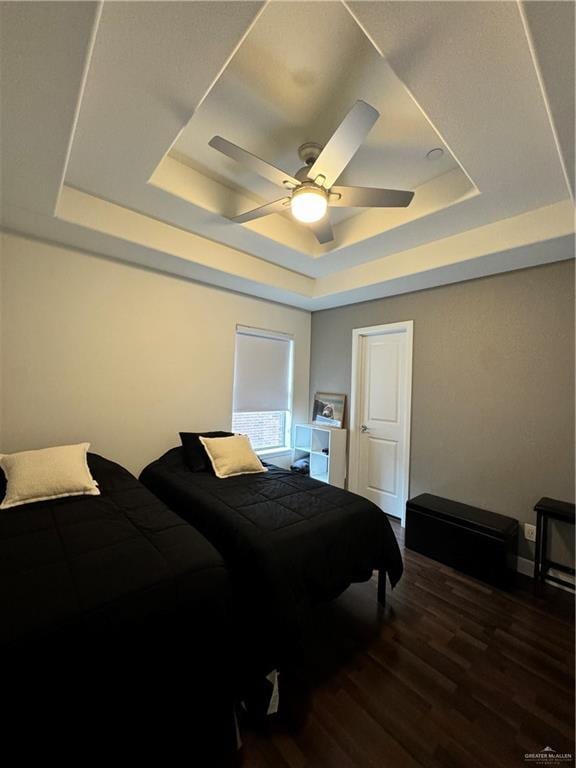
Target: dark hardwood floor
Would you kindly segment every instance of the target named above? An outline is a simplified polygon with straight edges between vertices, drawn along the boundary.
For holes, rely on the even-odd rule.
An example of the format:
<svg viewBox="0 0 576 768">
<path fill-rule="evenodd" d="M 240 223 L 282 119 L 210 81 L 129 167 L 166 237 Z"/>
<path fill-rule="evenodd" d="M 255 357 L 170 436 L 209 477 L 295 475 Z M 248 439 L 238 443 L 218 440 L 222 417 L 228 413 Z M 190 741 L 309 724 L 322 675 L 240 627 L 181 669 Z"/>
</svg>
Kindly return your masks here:
<svg viewBox="0 0 576 768">
<path fill-rule="evenodd" d="M 535 591 L 530 579 L 521 576 L 511 592 L 500 591 L 408 550 L 404 551 L 405 575 L 394 591 L 389 593 L 385 613 L 376 607 L 376 579 L 351 588 L 335 602 L 317 608 L 307 634 L 308 659 L 301 669 L 281 679 L 282 712 L 258 726 L 242 725 L 243 752 L 242 768 L 402 768 L 406 767 L 487 768 L 530 765 L 523 756 L 548 746 L 559 752 L 573 752 L 573 602 L 571 594 L 545 585 Z M 399 541 L 403 542 L 402 528 L 395 526 Z"/>
</svg>

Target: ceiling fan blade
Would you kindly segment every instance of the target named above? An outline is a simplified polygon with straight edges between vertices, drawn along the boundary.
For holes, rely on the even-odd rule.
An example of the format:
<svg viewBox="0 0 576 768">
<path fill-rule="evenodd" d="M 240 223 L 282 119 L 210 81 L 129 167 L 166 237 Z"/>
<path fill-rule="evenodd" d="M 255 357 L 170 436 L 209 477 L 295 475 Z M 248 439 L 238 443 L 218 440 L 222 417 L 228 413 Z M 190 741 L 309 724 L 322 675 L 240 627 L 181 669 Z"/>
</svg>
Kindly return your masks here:
<svg viewBox="0 0 576 768">
<path fill-rule="evenodd" d="M 219 136 L 215 136 L 209 141 L 209 145 L 232 159 L 242 164 L 254 172 L 274 183 L 282 187 L 286 181 L 292 185 L 297 186 L 301 183 L 289 174 L 279 169 L 229 141 Z"/>
<path fill-rule="evenodd" d="M 334 233 L 328 216 L 324 216 L 324 218 L 319 221 L 307 224 L 307 225 L 321 244 L 325 244 L 334 240 Z"/>
<path fill-rule="evenodd" d="M 315 180 L 320 174 L 326 178 L 323 184 L 326 188 L 330 188 L 348 164 L 360 146 L 379 117 L 379 112 L 371 106 L 359 99 L 340 124 L 313 164 L 308 172 L 308 178 Z"/>
<path fill-rule="evenodd" d="M 414 196 L 414 192 L 410 191 L 383 189 L 363 187 L 333 186 L 330 191 L 329 205 L 336 207 L 408 207 Z M 332 197 L 332 194 L 340 195 L 340 198 Z"/>
<path fill-rule="evenodd" d="M 244 213 L 234 217 L 231 220 L 237 223 L 244 223 L 275 213 L 280 213 L 285 211 L 287 202 L 289 202 L 290 198 L 286 197 L 266 204 L 255 209 L 250 210 Z"/>
</svg>

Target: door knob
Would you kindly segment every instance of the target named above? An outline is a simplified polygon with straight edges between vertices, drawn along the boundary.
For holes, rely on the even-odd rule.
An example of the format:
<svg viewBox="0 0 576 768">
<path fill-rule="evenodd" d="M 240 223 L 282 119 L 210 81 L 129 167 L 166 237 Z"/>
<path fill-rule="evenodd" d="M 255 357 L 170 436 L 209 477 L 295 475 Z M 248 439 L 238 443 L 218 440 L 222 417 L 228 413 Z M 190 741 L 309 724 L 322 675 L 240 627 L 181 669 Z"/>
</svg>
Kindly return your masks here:
<svg viewBox="0 0 576 768">
<path fill-rule="evenodd" d="M 368 432 L 369 431 L 367 426 L 365 425 L 361 425 L 360 429 L 362 433 Z"/>
</svg>

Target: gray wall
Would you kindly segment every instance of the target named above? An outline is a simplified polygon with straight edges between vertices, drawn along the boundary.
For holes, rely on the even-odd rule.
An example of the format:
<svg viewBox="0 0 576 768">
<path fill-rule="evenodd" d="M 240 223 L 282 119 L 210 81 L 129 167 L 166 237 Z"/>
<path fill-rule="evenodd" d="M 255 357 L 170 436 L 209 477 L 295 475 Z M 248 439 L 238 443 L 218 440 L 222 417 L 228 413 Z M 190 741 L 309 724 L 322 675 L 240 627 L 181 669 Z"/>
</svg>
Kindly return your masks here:
<svg viewBox="0 0 576 768">
<path fill-rule="evenodd" d="M 429 492 L 496 511 L 529 522 L 534 522 L 533 504 L 542 496 L 574 501 L 574 262 L 563 262 L 312 314 L 311 391 L 350 392 L 352 328 L 414 319 L 414 351 L 410 495 Z M 574 558 L 571 533 L 560 526 L 554 531 L 554 552 L 564 561 Z M 519 554 L 532 558 L 533 548 L 520 537 Z"/>
<path fill-rule="evenodd" d="M 310 313 L 79 252 L 6 234 L 0 238 L 0 342 L 2 354 L 0 376 L 0 451 L 9 452 L 89 440 L 94 451 L 117 461 L 135 473 L 167 449 L 179 443 L 179 430 L 228 429 L 231 425 L 235 331 L 237 324 L 283 331 L 294 336 L 294 419 L 305 419 L 309 391 Z"/>
</svg>

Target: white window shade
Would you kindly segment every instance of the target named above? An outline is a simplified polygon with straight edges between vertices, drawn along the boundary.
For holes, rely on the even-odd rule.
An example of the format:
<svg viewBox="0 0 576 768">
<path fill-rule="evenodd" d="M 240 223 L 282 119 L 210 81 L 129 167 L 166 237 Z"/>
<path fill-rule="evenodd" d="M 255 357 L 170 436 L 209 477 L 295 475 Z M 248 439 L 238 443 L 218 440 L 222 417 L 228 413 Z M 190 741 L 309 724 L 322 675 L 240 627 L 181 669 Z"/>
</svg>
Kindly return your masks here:
<svg viewBox="0 0 576 768">
<path fill-rule="evenodd" d="M 292 341 L 289 336 L 277 335 L 255 329 L 237 328 L 233 410 L 239 412 L 290 411 L 291 389 L 291 353 Z"/>
</svg>

